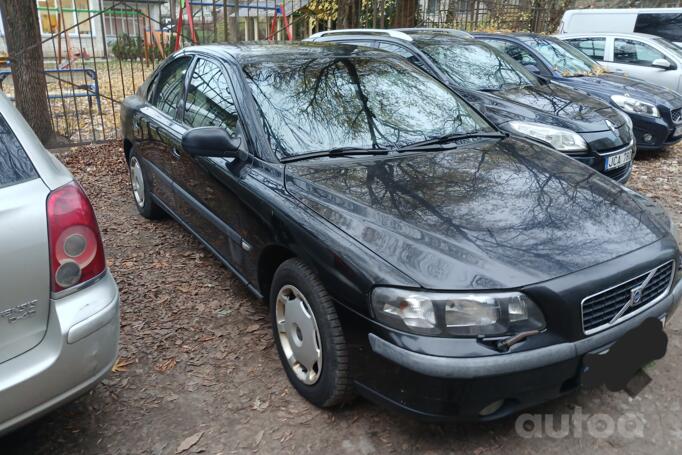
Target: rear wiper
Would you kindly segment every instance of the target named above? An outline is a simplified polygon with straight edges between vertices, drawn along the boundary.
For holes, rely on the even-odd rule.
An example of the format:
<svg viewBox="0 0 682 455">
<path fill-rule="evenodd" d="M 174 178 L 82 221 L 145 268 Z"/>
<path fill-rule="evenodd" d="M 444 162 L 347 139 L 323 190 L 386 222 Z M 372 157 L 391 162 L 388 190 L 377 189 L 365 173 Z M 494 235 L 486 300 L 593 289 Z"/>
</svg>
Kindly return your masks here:
<svg viewBox="0 0 682 455">
<path fill-rule="evenodd" d="M 324 157 L 340 157 L 354 155 L 385 155 L 389 153 L 390 149 L 380 148 L 366 148 L 347 146 L 349 147 L 339 147 L 326 150 L 317 151 L 306 153 L 299 155 L 291 156 L 280 159 L 280 162 L 285 163 Z"/>
<path fill-rule="evenodd" d="M 418 150 L 422 150 L 434 145 L 442 145 L 461 140 L 476 138 L 496 138 L 500 139 L 506 137 L 506 134 L 494 132 L 492 133 L 487 133 L 475 132 L 477 133 L 455 134 L 451 134 L 428 140 L 418 142 L 401 147 L 396 150 L 400 152 Z M 447 147 L 438 147 L 437 150 L 445 149 Z"/>
</svg>

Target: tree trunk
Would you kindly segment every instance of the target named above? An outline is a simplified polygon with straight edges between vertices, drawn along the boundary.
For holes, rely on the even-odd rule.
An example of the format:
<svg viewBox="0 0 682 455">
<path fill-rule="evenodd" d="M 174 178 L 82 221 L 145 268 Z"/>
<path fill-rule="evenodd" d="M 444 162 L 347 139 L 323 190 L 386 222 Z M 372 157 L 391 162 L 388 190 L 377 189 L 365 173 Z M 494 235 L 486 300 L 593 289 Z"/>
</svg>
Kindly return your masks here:
<svg viewBox="0 0 682 455">
<path fill-rule="evenodd" d="M 396 0 L 396 7 L 395 18 L 391 27 L 400 28 L 414 27 L 416 24 L 417 0 Z"/>
<path fill-rule="evenodd" d="M 337 29 L 357 28 L 359 25 L 360 8 L 361 4 L 360 0 L 339 0 L 338 5 L 338 13 L 336 25 Z"/>
<path fill-rule="evenodd" d="M 233 14 L 229 18 L 228 28 L 229 30 L 229 42 L 235 42 L 240 41 L 239 24 L 239 8 L 240 10 L 239 0 L 232 0 L 230 3 L 234 4 L 233 5 L 230 12 Z"/>
<path fill-rule="evenodd" d="M 44 71 L 43 55 L 36 2 L 24 0 L 0 0 L 0 13 L 2 17 L 7 48 L 10 61 L 15 91 L 15 102 L 18 109 L 44 145 L 49 146 L 55 142 L 56 136 L 52 126 L 47 95 L 47 86 Z"/>
</svg>

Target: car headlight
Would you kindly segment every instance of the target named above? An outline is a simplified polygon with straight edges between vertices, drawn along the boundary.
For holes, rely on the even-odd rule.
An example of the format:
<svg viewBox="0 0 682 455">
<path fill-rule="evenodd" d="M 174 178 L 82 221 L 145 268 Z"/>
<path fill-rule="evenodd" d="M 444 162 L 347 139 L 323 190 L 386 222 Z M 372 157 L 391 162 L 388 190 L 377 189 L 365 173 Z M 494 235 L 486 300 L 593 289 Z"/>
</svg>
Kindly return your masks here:
<svg viewBox="0 0 682 455">
<path fill-rule="evenodd" d="M 631 132 L 633 129 L 633 122 L 630 116 L 626 113 L 622 111 L 618 111 L 621 116 Z"/>
<path fill-rule="evenodd" d="M 542 330 L 545 326 L 545 320 L 541 311 L 532 300 L 524 294 L 516 292 L 494 293 L 452 293 L 430 292 L 383 287 L 374 289 L 372 296 L 372 306 L 377 319 L 388 326 L 401 330 L 419 334 L 437 336 L 464 336 L 468 337 L 509 335 L 531 330 Z"/>
<path fill-rule="evenodd" d="M 621 95 L 614 95 L 610 98 L 616 105 L 625 111 L 631 113 L 656 117 L 660 117 L 660 113 L 657 107 L 653 104 L 627 96 Z"/>
<path fill-rule="evenodd" d="M 583 138 L 576 132 L 563 128 L 533 122 L 513 121 L 506 123 L 510 128 L 518 133 L 535 139 L 541 141 L 562 152 L 579 151 L 587 150 L 587 144 Z"/>
</svg>

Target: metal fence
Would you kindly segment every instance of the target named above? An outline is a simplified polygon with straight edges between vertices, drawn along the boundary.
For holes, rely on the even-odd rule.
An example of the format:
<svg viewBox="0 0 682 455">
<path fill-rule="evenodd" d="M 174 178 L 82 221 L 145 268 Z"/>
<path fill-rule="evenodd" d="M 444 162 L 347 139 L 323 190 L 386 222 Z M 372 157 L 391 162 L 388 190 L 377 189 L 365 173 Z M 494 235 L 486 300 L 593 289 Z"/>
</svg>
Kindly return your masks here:
<svg viewBox="0 0 682 455">
<path fill-rule="evenodd" d="M 37 0 L 42 39 L 41 43 L 27 43 L 27 46 L 42 46 L 52 126 L 65 144 L 82 144 L 116 139 L 120 136 L 119 104 L 125 97 L 133 94 L 159 63 L 176 48 L 176 30 L 181 19 L 179 45 L 225 41 L 278 40 L 301 39 L 316 31 L 335 28 L 338 8 L 338 2 L 325 0 L 167 0 Z M 564 10 L 572 1 L 564 0 L 420 0 L 417 4 L 415 21 L 417 25 L 447 27 L 470 30 L 528 30 L 542 32 L 553 31 Z M 358 22 L 362 27 L 391 27 L 396 11 L 396 0 L 354 0 L 360 2 Z M 12 98 L 14 90 L 10 54 L 8 66 L 0 68 L 0 89 Z M 4 38 L 0 36 L 0 53 L 4 47 Z"/>
</svg>

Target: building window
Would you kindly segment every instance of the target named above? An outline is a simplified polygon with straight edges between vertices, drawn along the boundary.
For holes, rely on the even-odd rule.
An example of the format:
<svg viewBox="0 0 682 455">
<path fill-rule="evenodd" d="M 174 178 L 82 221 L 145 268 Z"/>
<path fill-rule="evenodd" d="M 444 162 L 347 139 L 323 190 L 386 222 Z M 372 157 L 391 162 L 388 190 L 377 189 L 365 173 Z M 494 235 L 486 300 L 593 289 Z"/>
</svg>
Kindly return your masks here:
<svg viewBox="0 0 682 455">
<path fill-rule="evenodd" d="M 89 0 L 38 0 L 37 2 L 41 32 L 44 34 L 54 34 L 61 30 L 67 29 L 71 35 L 89 35 L 91 32 L 91 26 L 89 4 Z M 60 22 L 60 12 L 64 20 Z"/>
<path fill-rule="evenodd" d="M 143 16 L 132 10 L 115 9 L 111 9 L 103 14 L 105 36 L 110 37 L 116 37 L 123 34 L 131 36 L 142 36 L 143 23 L 141 22 Z"/>
</svg>

